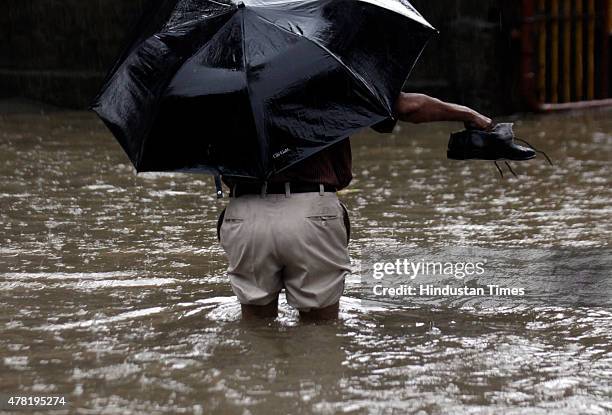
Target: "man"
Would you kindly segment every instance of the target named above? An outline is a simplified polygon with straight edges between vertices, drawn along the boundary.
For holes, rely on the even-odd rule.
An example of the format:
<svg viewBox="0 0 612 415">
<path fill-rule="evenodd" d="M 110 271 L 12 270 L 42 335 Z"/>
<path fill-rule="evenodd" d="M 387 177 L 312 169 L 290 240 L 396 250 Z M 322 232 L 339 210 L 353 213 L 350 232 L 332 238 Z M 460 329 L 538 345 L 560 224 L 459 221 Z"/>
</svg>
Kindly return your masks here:
<svg viewBox="0 0 612 415">
<path fill-rule="evenodd" d="M 349 229 L 346 211 L 337 198 L 336 192 L 348 186 L 352 178 L 350 141 L 343 140 L 282 173 L 266 184 L 227 181 L 232 190 L 230 202 L 220 219 L 219 239 L 229 261 L 228 273 L 233 290 L 241 303 L 243 319 L 277 317 L 279 292 L 285 288 L 288 303 L 299 310 L 301 318 L 305 320 L 327 320 L 337 318 L 346 275 L 351 271 L 348 250 Z M 388 120 L 373 128 L 381 132 L 391 132 L 397 120 L 414 123 L 445 121 L 460 121 L 473 128 L 488 129 L 492 123 L 490 119 L 467 107 L 444 102 L 422 94 L 402 93 L 395 103 L 395 119 Z"/>
</svg>

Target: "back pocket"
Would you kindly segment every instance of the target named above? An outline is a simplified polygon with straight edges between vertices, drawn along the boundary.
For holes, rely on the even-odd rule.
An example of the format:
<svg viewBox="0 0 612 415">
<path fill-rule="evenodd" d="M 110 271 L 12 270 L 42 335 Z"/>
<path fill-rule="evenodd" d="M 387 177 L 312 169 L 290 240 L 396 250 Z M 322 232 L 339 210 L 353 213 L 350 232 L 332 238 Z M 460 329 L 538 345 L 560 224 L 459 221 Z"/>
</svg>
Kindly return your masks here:
<svg viewBox="0 0 612 415">
<path fill-rule="evenodd" d="M 244 221 L 243 219 L 226 217 L 226 212 L 227 208 L 225 208 L 221 213 L 218 219 L 217 224 L 217 237 L 219 242 L 221 242 L 221 230 L 224 224 L 239 224 L 243 222 Z"/>
</svg>

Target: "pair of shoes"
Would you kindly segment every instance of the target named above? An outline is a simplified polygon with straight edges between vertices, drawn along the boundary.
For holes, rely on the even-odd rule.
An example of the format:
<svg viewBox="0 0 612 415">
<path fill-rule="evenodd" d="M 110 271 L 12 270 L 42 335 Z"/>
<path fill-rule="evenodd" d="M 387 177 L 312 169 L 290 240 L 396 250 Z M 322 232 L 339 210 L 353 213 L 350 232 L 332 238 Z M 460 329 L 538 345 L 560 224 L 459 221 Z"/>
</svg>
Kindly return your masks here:
<svg viewBox="0 0 612 415">
<path fill-rule="evenodd" d="M 451 134 L 448 146 L 447 155 L 448 159 L 459 160 L 487 160 L 494 161 L 497 168 L 503 179 L 503 173 L 497 163 L 499 161 L 504 161 L 512 173 L 516 176 L 508 161 L 522 161 L 534 159 L 537 153 L 543 154 L 547 160 L 552 166 L 552 162 L 546 153 L 538 150 L 525 141 L 515 137 L 512 123 L 499 123 L 487 131 L 469 128 L 460 132 Z M 515 140 L 526 144 L 529 148 L 516 144 Z"/>
</svg>

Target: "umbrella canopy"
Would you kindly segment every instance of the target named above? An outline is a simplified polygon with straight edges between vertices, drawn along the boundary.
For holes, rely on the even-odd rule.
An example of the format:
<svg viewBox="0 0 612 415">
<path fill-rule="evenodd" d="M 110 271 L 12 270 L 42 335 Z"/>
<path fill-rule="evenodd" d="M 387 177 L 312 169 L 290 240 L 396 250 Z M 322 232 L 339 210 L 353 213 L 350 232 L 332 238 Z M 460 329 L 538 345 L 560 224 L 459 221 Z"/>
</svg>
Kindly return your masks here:
<svg viewBox="0 0 612 415">
<path fill-rule="evenodd" d="M 222 0 L 164 0 L 142 18 L 135 37 L 109 74 L 92 107 L 117 138 L 138 171 L 198 171 L 231 176 L 265 179 L 366 127 L 376 124 L 392 116 L 393 105 L 406 79 L 428 40 L 436 30 L 405 0 L 248 0 L 238 3 Z"/>
</svg>

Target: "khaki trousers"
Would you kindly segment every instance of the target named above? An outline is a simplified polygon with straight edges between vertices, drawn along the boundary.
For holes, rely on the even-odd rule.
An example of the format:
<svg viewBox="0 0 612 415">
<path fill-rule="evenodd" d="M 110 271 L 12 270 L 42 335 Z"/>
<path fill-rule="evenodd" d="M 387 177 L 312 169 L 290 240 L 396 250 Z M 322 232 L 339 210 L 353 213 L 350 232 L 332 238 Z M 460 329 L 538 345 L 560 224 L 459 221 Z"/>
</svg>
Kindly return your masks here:
<svg viewBox="0 0 612 415">
<path fill-rule="evenodd" d="M 345 278 L 350 272 L 350 260 L 347 248 L 349 233 L 346 208 L 340 203 L 335 193 L 310 193 L 254 195 L 245 195 L 231 199 L 220 221 L 219 238 L 229 262 L 228 273 L 232 289 L 242 304 L 265 305 L 273 301 L 284 287 L 289 304 L 302 311 L 326 307 L 338 302 L 343 292 Z"/>
</svg>

